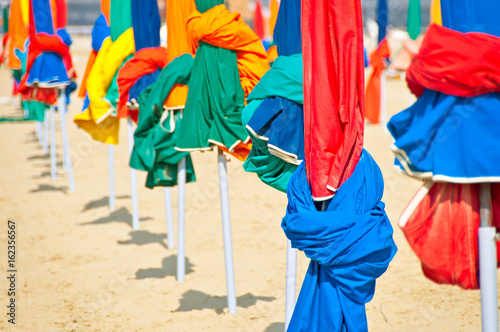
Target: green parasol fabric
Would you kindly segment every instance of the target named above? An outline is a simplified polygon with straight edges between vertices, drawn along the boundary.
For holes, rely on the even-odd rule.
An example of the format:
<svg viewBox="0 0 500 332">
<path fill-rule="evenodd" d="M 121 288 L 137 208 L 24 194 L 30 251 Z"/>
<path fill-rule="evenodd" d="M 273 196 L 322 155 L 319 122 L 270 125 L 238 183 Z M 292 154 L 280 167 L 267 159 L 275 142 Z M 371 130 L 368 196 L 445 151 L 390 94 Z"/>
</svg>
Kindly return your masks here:
<svg viewBox="0 0 500 332">
<path fill-rule="evenodd" d="M 218 5 L 223 4 L 224 4 L 224 0 L 195 0 L 196 7 L 199 12 L 202 13 L 203 13 L 212 8 Z"/>
<path fill-rule="evenodd" d="M 49 108 L 49 105 L 44 104 L 37 101 L 23 101 L 23 109 L 28 110 L 29 115 L 27 119 L 30 120 L 34 120 L 38 121 L 43 122 L 45 118 L 45 110 Z"/>
<path fill-rule="evenodd" d="M 248 136 L 241 124 L 241 113 L 244 107 L 244 92 L 241 86 L 235 51 L 224 49 L 206 43 L 200 42 L 193 65 L 192 77 L 189 84 L 189 91 L 177 145 L 180 150 L 187 150 L 208 149 L 213 144 L 223 145 L 231 150 L 242 141 L 246 140 Z"/>
<path fill-rule="evenodd" d="M 130 167 L 148 172 L 146 187 L 151 188 L 158 186 L 173 186 L 177 184 L 177 165 L 182 158 L 186 157 L 186 182 L 192 182 L 196 180 L 193 165 L 189 153 L 175 150 L 175 144 L 178 138 L 182 115 L 182 110 L 163 110 L 163 104 L 173 87 L 177 84 L 186 85 L 189 80 L 194 61 L 192 55 L 186 54 L 176 58 L 162 70 L 156 82 L 147 87 L 138 97 L 139 109 L 138 125 L 134 135 L 135 142 L 130 161 Z"/>
<path fill-rule="evenodd" d="M 416 40 L 420 34 L 421 26 L 421 7 L 420 0 L 410 0 L 408 9 L 407 28 L 409 35 L 412 40 Z"/>
<path fill-rule="evenodd" d="M 111 0 L 110 9 L 110 37 L 113 42 L 117 40 L 120 35 L 132 26 L 131 4 L 130 0 Z"/>
<path fill-rule="evenodd" d="M 231 151 L 241 142 L 248 140 L 248 136 L 244 128 L 241 124 L 241 114 L 244 107 L 245 96 L 241 85 L 237 63 L 236 53 L 231 50 L 220 48 L 204 42 L 200 42 L 195 57 L 183 119 L 176 148 L 183 151 L 210 149 L 213 144 L 224 146 Z M 224 2 L 221 0 L 196 0 L 197 11 L 204 12 Z"/>
<path fill-rule="evenodd" d="M 10 5 L 8 5 L 3 8 L 3 32 L 4 34 L 8 32 L 9 21 Z"/>
</svg>

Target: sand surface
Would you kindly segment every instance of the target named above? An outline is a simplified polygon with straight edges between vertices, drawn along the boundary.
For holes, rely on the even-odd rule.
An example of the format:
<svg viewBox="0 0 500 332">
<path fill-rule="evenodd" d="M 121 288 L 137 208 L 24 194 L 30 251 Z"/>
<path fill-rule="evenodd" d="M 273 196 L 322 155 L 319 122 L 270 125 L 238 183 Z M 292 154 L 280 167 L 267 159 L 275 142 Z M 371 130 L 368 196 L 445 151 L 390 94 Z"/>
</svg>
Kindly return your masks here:
<svg viewBox="0 0 500 332">
<path fill-rule="evenodd" d="M 125 122 L 120 133 L 121 142 L 116 149 L 116 182 L 117 203 L 115 211 L 109 212 L 108 204 L 107 146 L 92 141 L 87 134 L 68 121 L 76 186 L 76 192 L 70 194 L 65 174 L 60 165 L 56 182 L 50 180 L 50 155 L 43 151 L 35 139 L 35 123 L 0 123 L 0 271 L 6 271 L 7 219 L 17 221 L 18 264 L 17 297 L 18 302 L 16 330 L 6 322 L 7 282 L 3 272 L 0 276 L 0 331 L 250 331 L 282 332 L 284 326 L 286 239 L 279 225 L 287 204 L 287 196 L 261 183 L 254 174 L 245 173 L 240 162 L 232 158 L 228 164 L 230 200 L 238 314 L 227 314 L 224 262 L 216 152 L 192 153 L 198 182 L 187 185 L 186 251 L 188 272 L 184 284 L 176 281 L 176 249 L 168 250 L 167 245 L 163 194 L 162 189 L 149 190 L 143 186 L 146 174 L 138 173 L 141 230 L 132 232 L 129 170 Z M 395 230 L 394 237 L 399 250 L 388 270 L 378 281 L 375 297 L 366 307 L 370 331 L 480 331 L 480 291 L 463 291 L 457 287 L 436 285 L 422 275 L 420 265 L 397 225 L 399 215 L 420 185 L 418 181 L 401 176 L 392 169 L 393 158 L 388 139 L 380 126 L 366 126 L 366 147 L 380 165 L 384 175 L 386 208 Z M 402 80 L 387 80 L 389 116 L 403 109 L 409 104 L 409 94 Z M 79 76 L 83 75 L 90 45 L 90 38 L 76 37 L 72 49 Z M 10 95 L 9 72 L 3 67 L 0 71 L 0 97 Z M 309 261 L 299 253 L 297 283 L 299 288 Z M 21 115 L 19 109 L 5 103 L 0 105 L 0 116 Z M 74 97 L 69 109 L 69 120 L 81 110 L 82 101 Z M 177 188 L 172 188 L 174 217 L 177 213 Z M 62 162 L 60 129 L 58 127 L 58 161 Z"/>
</svg>

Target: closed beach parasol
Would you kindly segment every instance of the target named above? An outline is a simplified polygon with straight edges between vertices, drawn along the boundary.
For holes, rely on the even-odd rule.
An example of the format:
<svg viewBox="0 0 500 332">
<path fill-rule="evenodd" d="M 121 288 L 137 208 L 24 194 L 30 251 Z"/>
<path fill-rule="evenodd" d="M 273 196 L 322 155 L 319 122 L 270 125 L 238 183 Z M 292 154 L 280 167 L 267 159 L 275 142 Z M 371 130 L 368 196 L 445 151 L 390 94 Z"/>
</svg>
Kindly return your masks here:
<svg viewBox="0 0 500 332">
<path fill-rule="evenodd" d="M 499 186 L 500 175 L 497 165 L 500 160 L 496 150 L 500 142 L 496 131 L 500 121 L 497 112 L 500 103 L 498 53 L 500 42 L 500 29 L 495 20 L 495 14 L 500 8 L 500 4 L 495 1 L 486 1 L 479 3 L 467 0 L 453 1 L 441 0 L 442 26 L 434 24 L 429 27 L 419 52 L 414 59 L 408 71 L 407 80 L 410 90 L 419 98 L 414 105 L 394 116 L 388 124 L 389 131 L 394 141 L 391 147 L 396 156 L 395 165 L 405 174 L 427 181 L 411 201 L 400 220 L 400 224 L 413 249 L 421 260 L 425 275 L 437 282 L 455 284 L 467 289 L 481 288 L 482 317 L 483 331 L 498 331 L 498 317 L 496 269 L 498 263 L 495 236 L 499 218 Z M 437 245 L 441 249 L 436 252 L 431 252 Z"/>
<path fill-rule="evenodd" d="M 363 82 L 363 39 L 360 1 L 318 1 L 302 0 L 302 36 L 304 71 L 304 104 L 306 159 L 292 175 L 288 188 L 288 202 L 287 213 L 282 222 L 282 226 L 293 247 L 303 251 L 311 260 L 296 306 L 287 331 L 367 331 L 365 304 L 373 298 L 376 278 L 385 272 L 397 249 L 392 238 L 392 228 L 381 201 L 383 190 L 383 179 L 380 170 L 368 152 L 362 149 L 364 113 Z"/>
</svg>

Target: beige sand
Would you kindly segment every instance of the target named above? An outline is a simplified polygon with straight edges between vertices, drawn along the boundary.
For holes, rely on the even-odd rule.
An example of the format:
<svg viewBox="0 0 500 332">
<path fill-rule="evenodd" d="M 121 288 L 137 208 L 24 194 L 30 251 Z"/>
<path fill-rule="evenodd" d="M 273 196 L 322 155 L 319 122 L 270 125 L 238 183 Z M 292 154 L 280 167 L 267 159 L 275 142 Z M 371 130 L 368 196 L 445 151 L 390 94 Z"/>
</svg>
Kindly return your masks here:
<svg viewBox="0 0 500 332">
<path fill-rule="evenodd" d="M 116 148 L 117 208 L 111 214 L 107 206 L 107 146 L 91 141 L 88 135 L 69 122 L 69 133 L 74 165 L 76 192 L 68 195 L 66 176 L 59 167 L 57 182 L 50 182 L 49 155 L 35 142 L 35 123 L 0 123 L 1 156 L 0 161 L 0 269 L 5 272 L 7 219 L 14 219 L 18 225 L 18 292 L 17 331 L 256 331 L 283 332 L 284 313 L 286 241 L 280 225 L 286 206 L 286 196 L 262 184 L 255 175 L 244 172 L 239 161 L 231 159 L 229 165 L 233 244 L 238 300 L 238 315 L 227 314 L 224 264 L 216 157 L 215 152 L 193 154 L 198 182 L 187 185 L 187 254 L 189 271 L 183 284 L 175 280 L 176 250 L 167 250 L 163 194 L 161 189 L 149 190 L 142 186 L 146 175 L 139 173 L 139 202 L 142 230 L 133 233 L 131 228 L 129 176 L 125 125 L 121 132 L 121 144 Z M 397 174 L 392 168 L 392 155 L 388 147 L 389 141 L 380 126 L 367 126 L 366 131 L 366 148 L 371 152 L 383 171 L 386 185 L 384 198 L 389 216 L 395 228 L 395 238 L 399 251 L 385 275 L 378 282 L 375 298 L 366 306 L 370 331 L 480 331 L 479 291 L 464 291 L 456 287 L 435 285 L 422 275 L 419 263 L 396 224 L 400 213 L 419 186 L 418 182 Z M 390 115 L 408 106 L 408 93 L 402 81 L 390 80 L 388 84 L 388 106 Z M 82 76 L 90 45 L 89 38 L 76 38 L 73 51 L 78 72 Z M 7 282 L 3 272 L 0 276 L 0 330 L 14 330 L 5 320 Z M 10 84 L 7 69 L 1 68 L 0 73 L 0 96 L 9 96 Z M 308 263 L 304 255 L 299 255 L 299 288 Z M 21 113 L 10 105 L 2 104 L 0 108 L 0 116 Z M 82 101 L 74 98 L 70 108 L 71 118 L 81 110 Z M 173 188 L 174 214 L 177 193 Z M 59 145 L 58 156 L 61 161 L 61 150 Z"/>
</svg>

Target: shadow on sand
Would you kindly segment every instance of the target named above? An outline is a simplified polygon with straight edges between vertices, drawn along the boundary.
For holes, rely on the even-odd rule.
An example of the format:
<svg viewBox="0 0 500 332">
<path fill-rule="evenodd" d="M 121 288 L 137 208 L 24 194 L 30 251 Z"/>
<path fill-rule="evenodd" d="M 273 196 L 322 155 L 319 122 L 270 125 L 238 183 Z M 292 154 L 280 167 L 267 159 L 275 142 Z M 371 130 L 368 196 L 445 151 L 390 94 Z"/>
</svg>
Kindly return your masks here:
<svg viewBox="0 0 500 332">
<path fill-rule="evenodd" d="M 164 241 L 167 237 L 166 234 L 160 234 L 152 233 L 148 231 L 144 230 L 140 230 L 138 231 L 134 231 L 129 233 L 131 238 L 123 241 L 119 240 L 117 244 L 126 245 L 133 244 L 138 245 L 142 245 L 154 243 L 158 243 L 165 248 L 168 249 L 168 248 Z"/>
<path fill-rule="evenodd" d="M 96 225 L 116 222 L 120 222 L 125 223 L 131 226 L 132 228 L 132 216 L 128 210 L 123 207 L 119 209 L 110 213 L 110 215 L 106 217 L 102 217 L 97 219 L 93 221 L 85 222 L 80 224 L 81 226 L 92 225 Z M 145 221 L 153 219 L 150 217 L 142 217 L 139 221 Z"/>
<path fill-rule="evenodd" d="M 269 325 L 264 332 L 283 332 L 285 324 L 283 323 L 276 322 Z"/>
<path fill-rule="evenodd" d="M 42 185 L 38 185 L 38 188 L 30 190 L 30 193 L 36 193 L 48 191 L 55 191 L 66 192 L 68 188 L 64 187 L 56 187 L 51 185 L 47 185 L 41 184 Z"/>
<path fill-rule="evenodd" d="M 92 200 L 85 205 L 82 210 L 82 212 L 92 209 L 93 209 L 110 205 L 109 204 L 109 196 L 105 196 L 101 198 L 96 200 Z M 126 199 L 131 197 L 128 195 L 123 195 L 121 196 L 117 196 L 114 198 L 119 199 Z"/>
<path fill-rule="evenodd" d="M 136 272 L 136 279 L 157 278 L 163 278 L 167 276 L 176 276 L 177 264 L 177 256 L 173 255 L 165 258 L 162 261 L 162 267 L 158 268 L 141 269 Z M 189 262 L 189 258 L 186 257 L 185 268 L 186 266 L 186 274 L 192 273 L 194 265 Z"/>
<path fill-rule="evenodd" d="M 214 296 L 198 291 L 190 290 L 183 294 L 183 297 L 180 301 L 180 306 L 175 311 L 179 312 L 182 311 L 187 311 L 209 309 L 213 309 L 218 314 L 223 314 L 223 309 L 227 307 L 227 296 Z M 253 296 L 255 295 L 248 293 L 244 295 L 237 297 L 237 306 L 240 307 L 247 308 L 254 305 L 259 301 L 271 302 L 277 298 L 271 297 Z"/>
</svg>

